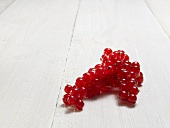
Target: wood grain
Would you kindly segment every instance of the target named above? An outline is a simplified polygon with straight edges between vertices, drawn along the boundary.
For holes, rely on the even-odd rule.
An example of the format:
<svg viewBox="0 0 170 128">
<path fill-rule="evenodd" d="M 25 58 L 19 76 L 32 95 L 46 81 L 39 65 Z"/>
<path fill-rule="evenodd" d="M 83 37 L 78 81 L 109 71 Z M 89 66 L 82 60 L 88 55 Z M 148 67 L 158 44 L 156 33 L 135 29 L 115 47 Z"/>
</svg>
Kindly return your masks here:
<svg viewBox="0 0 170 128">
<path fill-rule="evenodd" d="M 13 4 L 0 15 L 0 128 L 50 128 L 52 123 L 58 94 L 62 78 L 68 51 L 70 46 L 70 42 L 79 2 L 78 0 L 16 0 Z"/>
<path fill-rule="evenodd" d="M 11 6 L 15 0 L 0 0 L 0 14 L 4 12 L 2 11 L 5 11 L 9 6 L 10 8 L 10 4 Z"/>
<path fill-rule="evenodd" d="M 105 128 L 110 128 L 114 127 L 119 128 L 170 128 L 170 99 L 169 101 L 170 93 L 170 81 L 169 77 L 170 75 L 169 58 L 170 41 L 168 37 L 152 13 L 143 0 L 81 0 L 80 9 L 78 13 L 77 21 L 76 23 L 68 59 L 66 66 L 66 70 L 64 74 L 64 81 L 62 81 L 62 86 L 52 128 Z M 76 78 L 81 75 L 96 64 L 100 63 L 99 59 L 102 54 L 104 48 L 109 47 L 114 50 L 119 49 L 124 49 L 130 56 L 132 60 L 136 60 L 140 62 L 145 79 L 143 87 L 140 90 L 140 92 L 136 106 L 132 106 L 120 103 L 117 98 L 116 94 L 110 94 L 97 97 L 91 100 L 85 100 L 85 106 L 83 112 L 75 112 L 64 107 L 62 102 L 63 90 L 66 83 L 74 84 Z"/>
<path fill-rule="evenodd" d="M 170 1 L 168 0 L 145 0 L 148 6 L 152 12 L 153 14 L 157 19 L 160 23 L 163 28 L 170 38 Z"/>
</svg>

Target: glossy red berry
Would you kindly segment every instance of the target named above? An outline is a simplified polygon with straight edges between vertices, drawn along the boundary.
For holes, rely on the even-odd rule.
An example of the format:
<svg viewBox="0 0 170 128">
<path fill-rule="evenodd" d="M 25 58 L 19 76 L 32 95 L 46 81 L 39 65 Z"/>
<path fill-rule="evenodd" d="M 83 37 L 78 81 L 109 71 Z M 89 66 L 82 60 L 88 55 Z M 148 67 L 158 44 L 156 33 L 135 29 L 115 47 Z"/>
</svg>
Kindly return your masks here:
<svg viewBox="0 0 170 128">
<path fill-rule="evenodd" d="M 132 94 L 130 94 L 128 98 L 128 101 L 131 103 L 135 104 L 137 99 L 136 95 Z"/>
<path fill-rule="evenodd" d="M 102 55 L 102 57 L 100 59 L 102 62 L 103 63 L 107 62 L 108 58 L 108 56 L 106 55 Z"/>
<path fill-rule="evenodd" d="M 132 70 L 128 72 L 127 77 L 134 78 L 138 77 L 137 76 L 137 74 Z"/>
<path fill-rule="evenodd" d="M 108 54 L 112 53 L 112 50 L 109 48 L 105 48 L 104 50 L 104 54 L 106 55 L 110 55 Z"/>
<path fill-rule="evenodd" d="M 143 80 L 143 76 L 140 76 L 136 78 L 137 82 L 137 84 L 139 87 L 142 86 Z"/>
<path fill-rule="evenodd" d="M 97 68 L 94 75 L 95 75 L 95 77 L 99 78 L 103 77 L 104 71 L 103 73 L 104 69 L 102 67 L 98 67 L 100 68 Z"/>
<path fill-rule="evenodd" d="M 70 105 L 74 105 L 76 102 L 76 101 L 74 96 L 69 96 L 67 100 L 67 101 Z"/>
<path fill-rule="evenodd" d="M 115 67 L 111 65 L 107 66 L 104 70 L 104 74 L 106 75 L 110 75 L 114 73 L 115 69 Z"/>
<path fill-rule="evenodd" d="M 128 87 L 131 88 L 135 86 L 136 86 L 136 81 L 134 80 L 129 80 L 131 81 L 127 81 Z"/>
<path fill-rule="evenodd" d="M 118 52 L 119 56 L 119 59 L 123 60 L 124 58 L 125 52 L 122 50 L 118 50 L 119 54 Z"/>
<path fill-rule="evenodd" d="M 109 60 L 113 62 L 113 61 L 117 59 L 117 54 L 113 53 L 109 54 Z"/>
<path fill-rule="evenodd" d="M 120 84 L 120 90 L 123 91 L 128 91 L 129 90 L 128 87 L 127 83 L 124 83 Z"/>
<path fill-rule="evenodd" d="M 129 73 L 126 69 L 122 68 L 122 70 L 121 68 L 117 75 L 119 78 L 126 78 L 129 74 Z"/>
<path fill-rule="evenodd" d="M 140 68 L 140 64 L 136 61 L 134 63 L 133 61 L 131 65 L 132 67 L 136 67 Z"/>
<path fill-rule="evenodd" d="M 84 86 L 85 84 L 85 82 L 82 77 L 78 77 L 76 80 L 75 86 L 76 85 L 78 87 Z"/>
<path fill-rule="evenodd" d="M 73 87 L 70 85 L 66 85 L 64 91 L 69 94 L 71 91 Z"/>
<path fill-rule="evenodd" d="M 88 91 L 85 87 L 81 87 L 80 89 L 79 87 L 79 90 L 82 96 L 85 97 L 87 96 L 87 91 Z"/>
<path fill-rule="evenodd" d="M 70 105 L 68 102 L 68 98 L 71 96 L 69 94 L 65 94 L 63 97 L 63 101 L 65 105 Z"/>
<path fill-rule="evenodd" d="M 122 61 L 120 60 L 115 60 L 113 64 L 114 64 L 114 66 L 120 67 L 122 63 Z"/>
<path fill-rule="evenodd" d="M 101 64 L 97 64 L 97 66 L 96 64 L 94 68 L 96 69 L 101 67 L 102 65 Z"/>
<path fill-rule="evenodd" d="M 130 88 L 130 93 L 136 95 L 137 95 L 139 91 L 137 87 L 136 86 L 132 86 L 134 87 Z"/>
<path fill-rule="evenodd" d="M 128 92 L 126 91 L 120 91 L 119 95 L 119 99 L 123 100 L 127 100 L 128 98 Z"/>
<path fill-rule="evenodd" d="M 80 90 L 81 89 L 76 88 L 72 90 L 72 95 L 77 99 L 83 99 L 83 96 Z M 80 86 L 80 88 L 81 88 L 81 87 Z"/>
<path fill-rule="evenodd" d="M 82 100 L 78 100 L 76 104 L 76 108 L 79 110 L 82 110 L 84 106 L 84 102 Z"/>
<path fill-rule="evenodd" d="M 97 78 L 93 80 L 93 86 L 96 86 L 100 85 L 100 80 L 101 79 Z"/>
<path fill-rule="evenodd" d="M 123 68 L 127 70 L 128 71 L 130 71 L 131 67 L 131 62 L 127 61 L 126 61 L 123 63 L 122 64 L 121 68 Z"/>
<path fill-rule="evenodd" d="M 87 73 L 89 72 L 83 74 L 83 78 L 82 78 L 85 83 L 86 84 L 90 83 L 93 78 L 92 77 L 91 73 Z M 83 85 L 82 84 L 82 86 L 83 86 Z"/>
<path fill-rule="evenodd" d="M 136 77 L 138 77 L 140 72 L 140 69 L 138 68 L 133 68 L 132 70 L 135 74 Z"/>
<path fill-rule="evenodd" d="M 124 57 L 124 61 L 129 61 L 129 56 L 125 54 Z"/>
<path fill-rule="evenodd" d="M 143 73 L 141 72 L 140 71 L 140 76 L 143 77 Z"/>
</svg>

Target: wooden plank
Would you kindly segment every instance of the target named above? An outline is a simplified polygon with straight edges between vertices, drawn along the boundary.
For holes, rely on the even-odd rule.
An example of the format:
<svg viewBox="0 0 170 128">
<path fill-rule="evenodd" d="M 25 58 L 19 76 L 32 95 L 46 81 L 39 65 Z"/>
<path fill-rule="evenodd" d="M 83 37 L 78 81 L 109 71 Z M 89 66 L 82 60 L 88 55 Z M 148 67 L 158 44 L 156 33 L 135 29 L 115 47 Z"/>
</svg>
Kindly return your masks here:
<svg viewBox="0 0 170 128">
<path fill-rule="evenodd" d="M 148 6 L 151 10 L 154 15 L 160 23 L 163 28 L 170 38 L 170 1 L 168 0 L 145 0 Z"/>
<path fill-rule="evenodd" d="M 80 9 L 78 15 L 70 51 L 66 70 L 64 77 L 54 120 L 53 127 L 51 128 L 86 128 L 90 127 L 97 128 L 110 128 L 114 127 L 119 128 L 169 128 L 170 124 L 169 120 L 170 118 L 170 102 L 169 98 L 170 82 L 169 76 L 170 76 L 169 58 L 170 40 L 148 8 L 143 0 L 90 0 L 81 0 Z M 99 59 L 102 54 L 104 48 L 109 47 L 114 50 L 123 49 L 131 56 L 131 60 L 135 60 L 140 62 L 145 79 L 143 87 L 140 89 L 140 93 L 138 96 L 138 101 L 135 107 L 123 105 L 119 104 L 117 96 L 114 94 L 106 95 L 90 100 L 85 100 L 85 106 L 83 112 L 74 112 L 64 107 L 63 106 L 62 97 L 64 94 L 63 90 L 66 83 L 74 84 L 76 78 L 81 75 L 96 64 L 100 63 Z"/>
<path fill-rule="evenodd" d="M 4 11 L 11 5 L 12 5 L 15 0 L 0 0 L 0 14 Z"/>
<path fill-rule="evenodd" d="M 51 127 L 55 110 L 56 103 L 65 65 L 67 55 L 69 48 L 71 38 L 79 1 L 77 0 L 16 0 L 7 10 L 0 15 L 0 128 L 47 128 Z"/>
</svg>

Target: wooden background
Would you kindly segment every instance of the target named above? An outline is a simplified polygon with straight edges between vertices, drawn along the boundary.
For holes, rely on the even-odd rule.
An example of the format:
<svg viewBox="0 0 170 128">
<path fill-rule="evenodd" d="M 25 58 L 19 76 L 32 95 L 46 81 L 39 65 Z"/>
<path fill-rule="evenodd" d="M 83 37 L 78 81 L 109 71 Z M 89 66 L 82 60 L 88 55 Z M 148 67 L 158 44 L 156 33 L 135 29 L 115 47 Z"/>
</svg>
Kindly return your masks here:
<svg viewBox="0 0 170 128">
<path fill-rule="evenodd" d="M 0 128 L 169 128 L 170 126 L 170 32 L 170 0 L 0 0 Z M 66 83 L 74 83 L 76 78 L 81 75 L 96 64 L 100 63 L 99 59 L 105 47 L 109 47 L 114 50 L 121 49 L 125 50 L 130 56 L 133 61 L 135 60 L 140 62 L 144 76 L 144 84 L 140 91 L 137 103 L 135 107 L 131 107 L 119 104 L 116 94 L 101 96 L 92 100 L 86 100 L 83 112 L 73 112 L 63 107 L 62 98 L 64 93 L 63 89 Z"/>
</svg>

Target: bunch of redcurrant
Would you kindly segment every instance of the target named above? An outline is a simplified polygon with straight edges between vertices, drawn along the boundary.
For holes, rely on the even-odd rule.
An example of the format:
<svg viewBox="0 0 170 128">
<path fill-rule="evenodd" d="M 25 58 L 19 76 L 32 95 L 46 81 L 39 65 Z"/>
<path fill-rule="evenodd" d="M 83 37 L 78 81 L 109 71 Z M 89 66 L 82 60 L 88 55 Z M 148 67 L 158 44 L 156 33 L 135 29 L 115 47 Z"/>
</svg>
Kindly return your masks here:
<svg viewBox="0 0 170 128">
<path fill-rule="evenodd" d="M 129 60 L 129 56 L 122 50 L 118 50 L 113 52 L 110 48 L 105 48 L 104 53 L 101 58 L 102 63 L 101 64 L 97 64 L 94 68 L 89 68 L 88 72 L 84 73 L 82 77 L 77 78 L 74 86 L 68 85 L 66 85 L 64 90 L 66 93 L 63 97 L 63 101 L 65 105 L 70 106 L 75 106 L 78 110 L 82 110 L 84 106 L 83 98 L 91 98 L 95 96 L 104 92 L 107 92 L 115 88 L 119 89 L 119 99 L 135 104 L 137 99 L 137 95 L 139 91 L 138 89 L 141 85 L 143 81 L 143 75 L 141 71 L 140 73 L 140 66 L 138 62 L 130 62 Z"/>
</svg>

